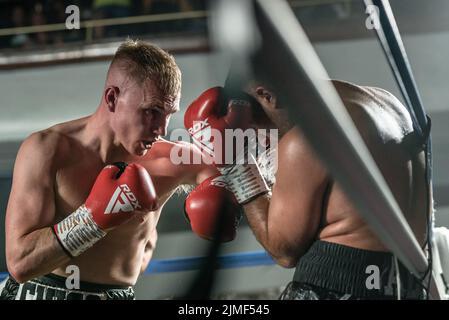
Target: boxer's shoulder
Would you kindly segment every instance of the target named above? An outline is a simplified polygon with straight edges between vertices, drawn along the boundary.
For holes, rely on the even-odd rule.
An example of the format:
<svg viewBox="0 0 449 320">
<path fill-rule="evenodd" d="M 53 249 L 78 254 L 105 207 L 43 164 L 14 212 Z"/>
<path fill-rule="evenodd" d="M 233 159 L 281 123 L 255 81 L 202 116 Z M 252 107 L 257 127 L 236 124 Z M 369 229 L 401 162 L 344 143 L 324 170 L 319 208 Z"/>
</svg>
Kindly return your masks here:
<svg viewBox="0 0 449 320">
<path fill-rule="evenodd" d="M 379 139 L 384 143 L 392 140 L 398 142 L 402 141 L 405 135 L 413 131 L 412 121 L 409 113 L 405 106 L 391 93 L 381 88 L 369 86 L 359 86 L 346 81 L 332 81 L 355 124 L 359 130 L 362 136 L 375 138 L 375 141 Z"/>
<path fill-rule="evenodd" d="M 95 155 L 86 148 L 77 137 L 59 128 L 51 127 L 49 128 L 35 132 L 28 136 L 21 145 L 17 159 L 28 167 L 32 166 L 41 168 L 50 173 L 55 174 L 63 168 L 74 165 L 81 166 L 85 169 L 92 166 L 91 164 L 97 164 Z"/>
<path fill-rule="evenodd" d="M 370 87 L 357 85 L 346 81 L 336 80 L 332 80 L 332 83 L 334 86 L 349 112 L 350 113 L 354 112 L 362 107 L 364 109 L 378 106 L 375 102 L 375 96 L 373 95 L 373 91 L 372 89 L 376 90 L 377 88 Z"/>
<path fill-rule="evenodd" d="M 41 155 L 48 159 L 57 157 L 65 153 L 68 149 L 70 144 L 66 137 L 62 134 L 58 132 L 51 130 L 48 129 L 36 132 L 29 135 L 23 142 L 20 149 L 23 153 L 25 151 L 29 155 Z"/>
<path fill-rule="evenodd" d="M 371 86 L 361 86 L 349 82 L 338 80 L 332 80 L 332 82 L 343 101 L 347 107 L 359 107 L 382 110 L 387 113 L 409 118 L 408 112 L 406 108 L 400 100 L 390 92 L 382 88 Z M 353 111 L 351 108 L 347 111 Z"/>
<path fill-rule="evenodd" d="M 294 126 L 285 133 L 279 141 L 278 148 L 278 152 L 284 154 L 288 153 L 289 154 L 297 152 L 297 150 L 308 150 L 309 146 L 305 137 L 301 130 L 298 126 Z M 305 152 L 300 152 L 303 153 Z"/>
<path fill-rule="evenodd" d="M 182 141 L 171 141 L 163 139 L 160 139 L 156 142 L 155 142 L 151 148 L 151 150 L 148 154 L 148 158 L 165 158 L 170 159 L 174 154 L 183 153 L 197 154 L 201 154 L 200 149 L 193 144 L 188 142 Z"/>
</svg>

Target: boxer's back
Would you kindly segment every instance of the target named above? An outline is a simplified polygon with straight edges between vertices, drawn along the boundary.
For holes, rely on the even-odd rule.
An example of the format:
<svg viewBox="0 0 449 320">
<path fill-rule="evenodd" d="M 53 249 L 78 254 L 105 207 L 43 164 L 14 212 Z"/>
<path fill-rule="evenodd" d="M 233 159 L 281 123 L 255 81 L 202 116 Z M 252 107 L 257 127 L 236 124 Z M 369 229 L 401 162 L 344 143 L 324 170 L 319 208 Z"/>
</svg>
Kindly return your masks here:
<svg viewBox="0 0 449 320">
<path fill-rule="evenodd" d="M 382 89 L 356 86 L 345 82 L 334 81 L 335 86 L 361 135 L 383 175 L 412 230 L 420 243 L 424 243 L 426 230 L 426 218 L 429 213 L 428 194 L 425 177 L 425 171 L 424 152 L 416 149 L 419 144 L 419 137 L 414 136 L 411 120 L 407 110 L 394 96 Z M 382 251 L 387 249 L 369 229 L 348 198 L 342 191 L 336 182 L 331 182 L 325 195 L 323 214 L 320 227 L 319 239 L 365 249 Z"/>
</svg>

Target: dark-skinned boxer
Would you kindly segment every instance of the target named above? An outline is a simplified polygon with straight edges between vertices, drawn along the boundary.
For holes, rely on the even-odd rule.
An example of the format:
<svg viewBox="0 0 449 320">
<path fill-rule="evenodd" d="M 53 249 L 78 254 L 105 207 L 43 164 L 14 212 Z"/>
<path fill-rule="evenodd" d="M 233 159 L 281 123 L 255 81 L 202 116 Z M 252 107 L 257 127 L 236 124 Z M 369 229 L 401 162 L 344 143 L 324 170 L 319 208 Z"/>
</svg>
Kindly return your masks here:
<svg viewBox="0 0 449 320">
<path fill-rule="evenodd" d="M 277 128 L 279 133 L 279 142 L 270 153 L 277 152 L 277 172 L 267 172 L 258 165 L 259 161 L 227 164 L 218 163 L 217 167 L 242 205 L 250 226 L 256 238 L 279 265 L 289 268 L 296 267 L 294 278 L 281 295 L 281 299 L 395 299 L 399 293 L 401 298 L 418 299 L 423 297 L 422 283 L 409 272 L 386 248 L 361 217 L 357 210 L 317 157 L 300 130 L 289 121 L 288 113 L 273 90 L 266 83 L 254 80 L 243 89 L 251 98 L 226 96 L 221 88 L 212 88 L 204 92 L 186 110 L 185 125 L 191 132 L 195 122 L 207 123 L 203 130 L 215 129 L 222 133 L 227 129 L 260 129 Z M 377 88 L 360 86 L 342 81 L 332 81 L 363 139 L 384 176 L 406 219 L 420 244 L 424 245 L 426 237 L 426 221 L 431 211 L 431 193 L 425 177 L 425 162 L 423 144 L 425 138 L 415 133 L 409 113 L 399 100 L 387 91 Z M 223 147 L 214 145 L 214 151 Z M 400 291 L 397 284 L 397 278 L 400 282 Z M 270 179 L 275 183 L 270 187 Z"/>
</svg>

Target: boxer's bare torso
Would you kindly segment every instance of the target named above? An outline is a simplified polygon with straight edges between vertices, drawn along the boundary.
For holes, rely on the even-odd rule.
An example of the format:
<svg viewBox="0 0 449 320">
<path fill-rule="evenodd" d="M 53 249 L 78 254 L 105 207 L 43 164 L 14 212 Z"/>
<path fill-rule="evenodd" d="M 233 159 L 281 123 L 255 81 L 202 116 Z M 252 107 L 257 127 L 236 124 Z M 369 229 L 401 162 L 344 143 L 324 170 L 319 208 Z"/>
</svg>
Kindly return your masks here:
<svg viewBox="0 0 449 320">
<path fill-rule="evenodd" d="M 391 94 L 381 89 L 360 87 L 344 82 L 334 82 L 335 85 L 355 124 L 362 136 L 393 194 L 419 243 L 424 244 L 426 232 L 426 219 L 429 214 L 427 183 L 425 179 L 425 160 L 423 151 L 416 151 L 419 142 L 417 138 L 413 138 L 407 141 L 413 130 L 410 116 L 404 106 Z M 320 224 L 319 239 L 365 249 L 383 251 L 387 249 L 371 231 L 338 185 L 332 182 L 324 197 L 323 215 Z"/>
<path fill-rule="evenodd" d="M 287 267 L 293 267 L 316 239 L 368 250 L 386 251 L 386 248 L 363 220 L 352 203 L 319 160 L 298 127 L 292 127 L 283 134 L 278 143 L 278 168 L 271 198 L 260 197 L 245 205 L 248 221 L 259 241 L 280 265 Z M 406 219 L 419 242 L 424 244 L 426 232 L 426 216 L 430 211 L 428 201 L 430 196 L 425 177 L 425 160 L 423 151 L 418 149 L 419 138 L 413 137 L 413 129 L 411 119 L 405 107 L 393 96 L 382 89 L 363 87 L 340 81 L 333 82 L 355 124 L 394 195 Z M 259 102 L 265 103 L 263 96 L 258 96 Z M 265 110 L 275 110 L 266 103 Z"/>
<path fill-rule="evenodd" d="M 413 129 L 410 117 L 404 106 L 391 94 L 381 89 L 366 87 L 360 87 L 346 82 L 334 81 L 335 86 L 356 126 L 382 173 L 412 230 L 420 243 L 424 243 L 426 231 L 426 216 L 429 210 L 427 201 L 428 193 L 426 188 L 424 152 L 414 151 L 412 146 L 406 141 L 406 136 L 412 133 Z M 319 186 L 314 196 L 319 206 L 316 211 L 320 217 L 314 225 L 318 239 L 368 250 L 383 251 L 387 250 L 377 237 L 369 228 L 339 185 L 326 174 L 323 166 L 319 165 L 308 171 L 306 179 L 303 183 L 311 182 Z M 289 143 L 298 144 L 298 150 L 301 150 L 301 161 L 298 161 L 296 170 L 303 170 L 304 166 L 311 166 L 305 162 L 317 162 L 316 157 L 297 129 L 293 129 L 285 135 L 279 145 L 279 157 L 282 158 L 282 153 L 289 152 Z M 293 187 L 299 181 L 290 181 Z M 293 172 L 296 168 L 290 168 Z"/>
<path fill-rule="evenodd" d="M 197 183 L 197 179 L 204 179 L 198 175 L 208 176 L 211 169 L 193 165 L 174 165 L 170 159 L 170 151 L 176 143 L 160 140 L 152 145 L 151 149 L 143 156 L 112 157 L 109 162 L 123 161 L 129 163 L 138 163 L 145 167 L 150 174 L 156 190 L 159 207 L 157 211 L 144 213 L 137 215 L 127 222 L 113 230 L 91 248 L 79 256 L 68 261 L 52 272 L 66 277 L 66 265 L 75 265 L 79 268 L 81 280 L 96 283 L 123 285 L 134 285 L 139 275 L 146 267 L 151 257 L 156 244 L 157 236 L 156 226 L 164 204 L 181 184 L 192 184 Z M 107 163 L 103 162 L 97 146 L 90 143 L 92 137 L 86 136 L 86 126 L 89 118 L 85 118 L 57 125 L 39 133 L 35 133 L 33 139 L 42 141 L 41 151 L 48 152 L 52 165 L 49 179 L 53 179 L 54 216 L 50 219 L 42 216 L 43 221 L 37 224 L 52 225 L 60 221 L 73 212 L 85 201 L 98 174 Z M 48 202 L 48 209 L 52 208 L 53 204 Z M 188 145 L 184 144 L 183 147 L 190 150 Z M 179 218 L 183 218 L 180 211 Z"/>
</svg>

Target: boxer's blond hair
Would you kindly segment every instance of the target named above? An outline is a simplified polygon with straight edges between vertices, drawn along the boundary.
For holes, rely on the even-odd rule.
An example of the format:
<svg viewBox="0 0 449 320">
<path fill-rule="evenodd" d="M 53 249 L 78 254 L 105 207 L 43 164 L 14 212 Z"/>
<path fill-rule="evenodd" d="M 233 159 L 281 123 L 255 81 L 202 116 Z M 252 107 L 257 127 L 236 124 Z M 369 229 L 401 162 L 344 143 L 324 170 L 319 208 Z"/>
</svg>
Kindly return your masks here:
<svg viewBox="0 0 449 320">
<path fill-rule="evenodd" d="M 128 39 L 120 45 L 115 54 L 110 66 L 109 70 L 117 66 L 130 77 L 138 83 L 143 83 L 148 80 L 152 80 L 154 83 L 164 94 L 177 97 L 181 89 L 181 72 L 172 55 L 155 45 L 145 41 Z"/>
</svg>

